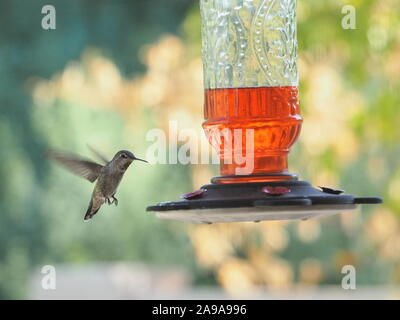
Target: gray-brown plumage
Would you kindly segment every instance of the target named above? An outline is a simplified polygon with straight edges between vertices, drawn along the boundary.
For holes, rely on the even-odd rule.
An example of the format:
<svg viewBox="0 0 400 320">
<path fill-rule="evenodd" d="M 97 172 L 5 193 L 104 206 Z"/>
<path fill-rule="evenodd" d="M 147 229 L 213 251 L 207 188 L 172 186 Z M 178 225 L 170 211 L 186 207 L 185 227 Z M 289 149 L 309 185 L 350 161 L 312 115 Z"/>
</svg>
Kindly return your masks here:
<svg viewBox="0 0 400 320">
<path fill-rule="evenodd" d="M 46 152 L 48 156 L 59 164 L 73 173 L 93 183 L 97 180 L 90 202 L 89 206 L 85 215 L 84 219 L 89 220 L 97 213 L 101 206 L 105 203 L 118 205 L 118 201 L 115 197 L 116 190 L 130 164 L 135 160 L 146 162 L 146 160 L 136 158 L 133 153 L 123 150 L 116 153 L 113 159 L 109 161 L 100 153 L 90 147 L 91 150 L 106 163 L 102 165 L 76 155 L 68 153 L 53 151 Z"/>
</svg>

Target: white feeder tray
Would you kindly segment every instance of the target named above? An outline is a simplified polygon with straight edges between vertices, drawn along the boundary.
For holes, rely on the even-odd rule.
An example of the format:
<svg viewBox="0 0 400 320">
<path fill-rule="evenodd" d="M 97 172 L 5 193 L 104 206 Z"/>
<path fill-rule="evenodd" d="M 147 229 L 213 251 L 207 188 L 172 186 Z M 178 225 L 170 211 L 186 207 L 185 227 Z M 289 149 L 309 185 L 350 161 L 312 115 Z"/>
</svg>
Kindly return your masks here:
<svg viewBox="0 0 400 320">
<path fill-rule="evenodd" d="M 242 222 L 254 222 L 280 220 L 305 220 L 315 218 L 326 217 L 342 213 L 348 211 L 358 208 L 356 204 L 345 204 L 343 205 L 315 205 L 310 207 L 300 206 L 288 206 L 264 208 L 258 208 L 254 207 L 246 208 L 229 208 L 207 209 L 176 210 L 172 210 L 161 212 L 157 212 L 156 214 L 157 218 L 175 220 L 183 222 L 208 224 L 215 223 Z"/>
</svg>

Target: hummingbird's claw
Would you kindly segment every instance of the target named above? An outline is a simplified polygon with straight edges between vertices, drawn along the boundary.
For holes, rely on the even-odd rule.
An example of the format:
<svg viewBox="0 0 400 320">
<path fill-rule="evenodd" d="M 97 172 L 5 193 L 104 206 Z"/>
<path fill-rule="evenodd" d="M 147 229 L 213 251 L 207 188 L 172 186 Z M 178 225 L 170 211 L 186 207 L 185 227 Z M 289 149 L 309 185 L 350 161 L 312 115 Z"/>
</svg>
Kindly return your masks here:
<svg viewBox="0 0 400 320">
<path fill-rule="evenodd" d="M 113 196 L 111 198 L 107 198 L 106 200 L 108 204 L 108 205 L 115 204 L 115 206 L 118 206 L 118 199 Z"/>
<path fill-rule="evenodd" d="M 113 196 L 112 195 L 113 202 L 111 202 L 115 204 L 115 206 L 118 206 L 118 199 Z"/>
</svg>

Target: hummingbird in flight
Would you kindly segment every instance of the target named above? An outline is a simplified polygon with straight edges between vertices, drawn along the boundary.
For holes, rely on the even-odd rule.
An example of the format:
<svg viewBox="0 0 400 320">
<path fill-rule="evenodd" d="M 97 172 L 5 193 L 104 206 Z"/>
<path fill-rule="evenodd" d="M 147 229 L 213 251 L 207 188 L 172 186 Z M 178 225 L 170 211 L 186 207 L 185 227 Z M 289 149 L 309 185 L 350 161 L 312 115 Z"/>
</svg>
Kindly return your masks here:
<svg viewBox="0 0 400 320">
<path fill-rule="evenodd" d="M 118 151 L 110 162 L 107 158 L 100 153 L 89 146 L 92 152 L 96 154 L 102 161 L 104 165 L 97 163 L 74 154 L 61 152 L 52 150 L 47 152 L 48 157 L 56 162 L 76 175 L 81 177 L 93 183 L 97 180 L 91 198 L 88 208 L 84 217 L 84 220 L 89 220 L 96 214 L 104 203 L 113 204 L 118 205 L 118 200 L 115 196 L 118 187 L 126 171 L 134 160 L 142 161 L 147 163 L 147 161 L 136 157 L 131 151 L 124 150 Z"/>
</svg>

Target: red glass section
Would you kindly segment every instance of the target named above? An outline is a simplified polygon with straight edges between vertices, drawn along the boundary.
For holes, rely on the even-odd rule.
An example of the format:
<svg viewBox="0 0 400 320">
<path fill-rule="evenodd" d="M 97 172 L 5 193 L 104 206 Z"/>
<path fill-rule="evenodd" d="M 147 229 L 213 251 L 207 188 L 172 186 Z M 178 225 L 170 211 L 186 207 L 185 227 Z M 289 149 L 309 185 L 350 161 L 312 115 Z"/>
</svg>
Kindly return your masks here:
<svg viewBox="0 0 400 320">
<path fill-rule="evenodd" d="M 294 86 L 280 87 L 235 88 L 219 89 L 205 89 L 205 121 L 203 127 L 210 142 L 217 150 L 221 159 L 221 176 L 237 176 L 238 180 L 234 179 L 225 180 L 225 182 L 245 182 L 279 180 L 279 175 L 287 173 L 287 156 L 290 148 L 298 137 L 301 129 L 302 119 L 300 115 L 298 92 L 298 87 Z M 255 175 L 252 177 L 243 179 L 242 175 Z M 284 175 L 281 180 L 285 180 Z M 274 173 L 277 177 L 273 178 Z"/>
</svg>

